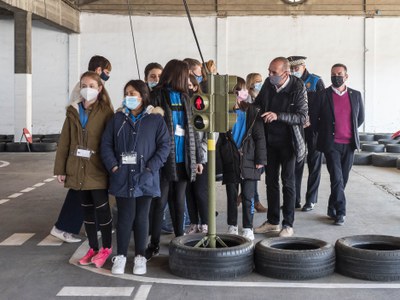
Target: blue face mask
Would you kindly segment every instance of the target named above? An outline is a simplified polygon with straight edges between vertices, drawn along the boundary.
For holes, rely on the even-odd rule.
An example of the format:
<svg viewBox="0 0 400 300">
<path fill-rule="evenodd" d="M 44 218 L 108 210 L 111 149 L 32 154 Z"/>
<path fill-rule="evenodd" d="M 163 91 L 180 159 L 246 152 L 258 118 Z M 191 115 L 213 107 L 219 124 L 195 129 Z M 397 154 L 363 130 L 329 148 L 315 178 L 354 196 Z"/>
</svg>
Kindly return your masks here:
<svg viewBox="0 0 400 300">
<path fill-rule="evenodd" d="M 149 88 L 152 89 L 159 83 L 157 82 L 149 82 L 151 81 L 147 82 Z"/>
<path fill-rule="evenodd" d="M 294 71 L 293 73 L 292 71 L 292 75 L 298 78 L 301 78 L 302 74 L 302 73 L 298 71 Z"/>
<path fill-rule="evenodd" d="M 108 75 L 103 72 L 105 71 L 102 71 L 101 75 L 100 73 L 100 78 L 105 81 L 106 81 L 111 77 L 109 76 Z"/>
<path fill-rule="evenodd" d="M 196 79 L 199 84 L 203 81 L 203 76 L 200 76 L 194 75 Z"/>
<path fill-rule="evenodd" d="M 131 110 L 135 110 L 141 103 L 141 101 L 139 101 L 137 96 L 126 96 L 123 102 L 123 105 L 129 109 Z"/>
<path fill-rule="evenodd" d="M 282 76 L 278 75 L 271 75 L 273 76 L 269 76 L 269 80 L 272 85 L 278 85 L 282 80 Z"/>
<path fill-rule="evenodd" d="M 261 90 L 262 86 L 262 82 L 257 82 L 259 83 L 255 83 L 254 85 L 254 89 L 257 93 L 258 92 Z"/>
</svg>

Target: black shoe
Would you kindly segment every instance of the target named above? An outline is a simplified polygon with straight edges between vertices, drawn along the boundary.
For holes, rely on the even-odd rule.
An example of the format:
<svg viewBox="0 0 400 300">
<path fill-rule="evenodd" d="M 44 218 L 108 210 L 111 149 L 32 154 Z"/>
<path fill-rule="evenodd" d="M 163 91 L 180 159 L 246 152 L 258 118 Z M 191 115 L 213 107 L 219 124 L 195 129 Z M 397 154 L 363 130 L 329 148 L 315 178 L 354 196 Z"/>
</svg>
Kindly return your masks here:
<svg viewBox="0 0 400 300">
<path fill-rule="evenodd" d="M 315 205 L 315 203 L 307 203 L 303 206 L 302 210 L 303 212 L 307 212 L 313 210 Z"/>
<path fill-rule="evenodd" d="M 149 260 L 154 256 L 158 256 L 159 254 L 159 246 L 156 246 L 152 244 L 149 244 L 146 250 L 145 251 L 145 256 L 147 260 Z"/>
<path fill-rule="evenodd" d="M 335 209 L 331 208 L 328 208 L 327 212 L 327 216 L 332 219 L 335 220 L 336 218 L 336 213 Z"/>
<path fill-rule="evenodd" d="M 296 209 L 301 208 L 301 203 L 296 203 L 295 206 Z"/>
<path fill-rule="evenodd" d="M 335 220 L 334 225 L 344 226 L 342 225 L 344 225 L 344 221 L 345 217 L 342 215 L 338 215 Z"/>
</svg>

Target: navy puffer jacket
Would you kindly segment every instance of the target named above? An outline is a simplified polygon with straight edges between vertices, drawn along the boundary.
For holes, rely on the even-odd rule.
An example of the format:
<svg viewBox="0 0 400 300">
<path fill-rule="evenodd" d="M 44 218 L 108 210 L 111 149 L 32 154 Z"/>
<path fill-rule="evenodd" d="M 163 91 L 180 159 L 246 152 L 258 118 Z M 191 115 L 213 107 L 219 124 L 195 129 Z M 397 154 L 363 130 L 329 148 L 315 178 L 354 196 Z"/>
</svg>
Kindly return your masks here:
<svg viewBox="0 0 400 300">
<path fill-rule="evenodd" d="M 107 126 L 102 138 L 101 150 L 101 154 L 103 162 L 110 175 L 110 182 L 109 193 L 117 197 L 134 198 L 143 196 L 160 197 L 160 184 L 159 171 L 166 161 L 170 151 L 170 136 L 162 115 L 158 113 L 163 110 L 159 108 L 154 108 L 151 114 L 145 113 L 138 121 L 134 122 L 128 115 L 121 111 L 116 113 Z M 137 164 L 122 164 L 122 153 L 137 152 Z M 114 173 L 111 171 L 114 166 L 118 166 L 118 170 Z"/>
</svg>

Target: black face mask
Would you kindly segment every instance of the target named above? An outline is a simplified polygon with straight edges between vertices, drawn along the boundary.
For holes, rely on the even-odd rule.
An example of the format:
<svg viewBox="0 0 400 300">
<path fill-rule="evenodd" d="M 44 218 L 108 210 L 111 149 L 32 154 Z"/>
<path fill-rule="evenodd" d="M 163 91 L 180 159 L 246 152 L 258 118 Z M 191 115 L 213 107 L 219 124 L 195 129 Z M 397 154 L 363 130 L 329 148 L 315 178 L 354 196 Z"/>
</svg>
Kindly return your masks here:
<svg viewBox="0 0 400 300">
<path fill-rule="evenodd" d="M 193 89 L 189 89 L 188 93 L 190 98 L 194 95 L 194 93 Z"/>
<path fill-rule="evenodd" d="M 331 80 L 333 87 L 337 88 L 343 85 L 344 81 L 344 76 L 331 76 Z"/>
</svg>

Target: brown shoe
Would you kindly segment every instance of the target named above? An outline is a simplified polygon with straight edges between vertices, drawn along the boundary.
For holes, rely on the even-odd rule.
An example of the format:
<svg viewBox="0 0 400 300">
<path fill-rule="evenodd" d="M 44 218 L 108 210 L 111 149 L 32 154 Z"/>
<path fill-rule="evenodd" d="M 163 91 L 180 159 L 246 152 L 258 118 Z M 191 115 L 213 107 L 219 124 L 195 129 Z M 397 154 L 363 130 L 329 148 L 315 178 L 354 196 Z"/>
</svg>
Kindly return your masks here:
<svg viewBox="0 0 400 300">
<path fill-rule="evenodd" d="M 242 201 L 242 194 L 239 194 L 237 198 L 237 206 L 241 206 L 240 205 Z"/>
<path fill-rule="evenodd" d="M 261 213 L 263 212 L 267 212 L 267 208 L 264 207 L 261 203 L 262 202 L 257 202 L 256 204 L 255 202 L 254 208 L 255 208 L 257 212 Z"/>
</svg>

